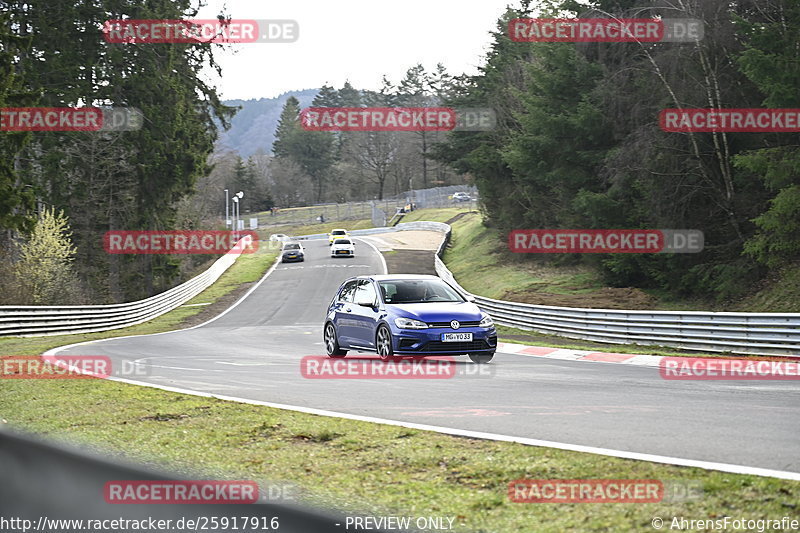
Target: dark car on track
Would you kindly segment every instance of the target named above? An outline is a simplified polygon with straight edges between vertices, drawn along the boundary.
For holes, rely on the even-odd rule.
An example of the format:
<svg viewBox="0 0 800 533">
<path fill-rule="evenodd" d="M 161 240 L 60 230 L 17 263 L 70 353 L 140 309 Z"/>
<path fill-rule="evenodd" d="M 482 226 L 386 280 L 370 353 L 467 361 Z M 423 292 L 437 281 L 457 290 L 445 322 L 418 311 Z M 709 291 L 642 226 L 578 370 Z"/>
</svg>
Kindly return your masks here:
<svg viewBox="0 0 800 533">
<path fill-rule="evenodd" d="M 283 246 L 282 252 L 282 256 L 281 261 L 285 263 L 286 262 L 304 262 L 304 250 L 301 244 L 297 242 L 286 242 Z"/>
<path fill-rule="evenodd" d="M 382 360 L 390 360 L 394 357 L 452 355 L 468 354 L 475 363 L 485 363 L 491 360 L 497 348 L 497 334 L 491 318 L 457 290 L 435 275 L 366 275 L 349 279 L 342 284 L 329 305 L 324 328 L 324 339 L 328 356 L 335 358 L 344 357 L 348 350 L 376 352 Z"/>
</svg>

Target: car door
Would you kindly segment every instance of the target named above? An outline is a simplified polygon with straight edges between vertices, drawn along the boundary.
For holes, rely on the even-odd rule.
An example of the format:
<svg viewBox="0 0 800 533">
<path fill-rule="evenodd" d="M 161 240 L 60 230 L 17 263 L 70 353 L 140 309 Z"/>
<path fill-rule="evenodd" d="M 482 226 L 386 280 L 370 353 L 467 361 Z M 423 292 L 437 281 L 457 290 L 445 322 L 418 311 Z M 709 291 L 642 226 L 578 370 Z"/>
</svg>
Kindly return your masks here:
<svg viewBox="0 0 800 533">
<path fill-rule="evenodd" d="M 374 349 L 375 345 L 375 335 L 380 311 L 379 302 L 374 284 L 369 280 L 363 280 L 356 288 L 351 313 L 353 328 L 353 340 L 352 345 L 356 345 Z M 360 305 L 359 302 L 371 302 L 375 305 Z"/>
<path fill-rule="evenodd" d="M 355 329 L 353 325 L 354 321 L 352 314 L 354 297 L 357 286 L 364 280 L 353 280 L 346 283 L 338 295 L 336 300 L 333 305 L 334 317 L 334 322 L 336 327 L 339 345 L 343 347 L 350 346 Z"/>
</svg>

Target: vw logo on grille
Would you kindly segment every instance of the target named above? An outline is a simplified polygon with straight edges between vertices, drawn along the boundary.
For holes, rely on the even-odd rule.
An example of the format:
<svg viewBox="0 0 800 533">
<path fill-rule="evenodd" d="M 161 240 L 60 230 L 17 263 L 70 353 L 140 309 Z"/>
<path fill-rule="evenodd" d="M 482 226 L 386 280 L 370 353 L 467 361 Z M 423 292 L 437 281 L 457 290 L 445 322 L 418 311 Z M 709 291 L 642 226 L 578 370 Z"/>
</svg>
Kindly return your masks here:
<svg viewBox="0 0 800 533">
<path fill-rule="evenodd" d="M 460 324 L 459 321 L 455 320 L 454 320 L 450 322 L 450 325 L 452 329 L 458 329 L 460 328 Z"/>
</svg>

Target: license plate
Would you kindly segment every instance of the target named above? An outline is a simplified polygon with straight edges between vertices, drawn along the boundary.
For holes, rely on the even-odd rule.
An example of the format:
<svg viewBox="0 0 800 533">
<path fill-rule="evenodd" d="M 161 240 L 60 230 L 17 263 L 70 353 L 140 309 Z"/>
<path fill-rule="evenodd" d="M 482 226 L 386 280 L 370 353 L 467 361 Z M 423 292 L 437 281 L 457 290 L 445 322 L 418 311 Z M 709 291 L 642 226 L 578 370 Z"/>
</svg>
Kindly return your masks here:
<svg viewBox="0 0 800 533">
<path fill-rule="evenodd" d="M 345 254 L 349 253 L 348 251 L 344 250 L 340 250 L 336 252 L 340 254 Z"/>
<path fill-rule="evenodd" d="M 442 342 L 468 342 L 472 341 L 472 333 L 442 333 L 441 338 Z"/>
</svg>

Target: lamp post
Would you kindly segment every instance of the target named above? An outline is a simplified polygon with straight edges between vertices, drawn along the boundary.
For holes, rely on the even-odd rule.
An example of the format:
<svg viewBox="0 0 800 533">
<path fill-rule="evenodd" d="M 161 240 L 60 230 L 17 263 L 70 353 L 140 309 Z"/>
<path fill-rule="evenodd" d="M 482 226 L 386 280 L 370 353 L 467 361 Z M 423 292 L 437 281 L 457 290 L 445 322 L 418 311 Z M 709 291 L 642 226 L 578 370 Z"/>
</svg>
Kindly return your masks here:
<svg viewBox="0 0 800 533">
<path fill-rule="evenodd" d="M 238 240 L 238 206 L 239 200 L 238 196 L 234 195 L 232 199 L 233 203 L 233 226 L 234 238 Z"/>
<path fill-rule="evenodd" d="M 241 204 L 240 200 L 242 199 L 244 195 L 243 191 L 238 191 L 235 196 L 237 197 L 236 203 L 237 211 L 237 228 L 236 226 L 237 233 L 239 230 L 239 223 L 241 211 Z M 237 239 L 238 237 L 238 233 L 237 234 Z"/>
<path fill-rule="evenodd" d="M 225 188 L 227 189 L 224 189 L 225 195 L 225 214 L 226 230 L 231 224 L 231 222 L 229 214 L 229 189 Z"/>
</svg>

